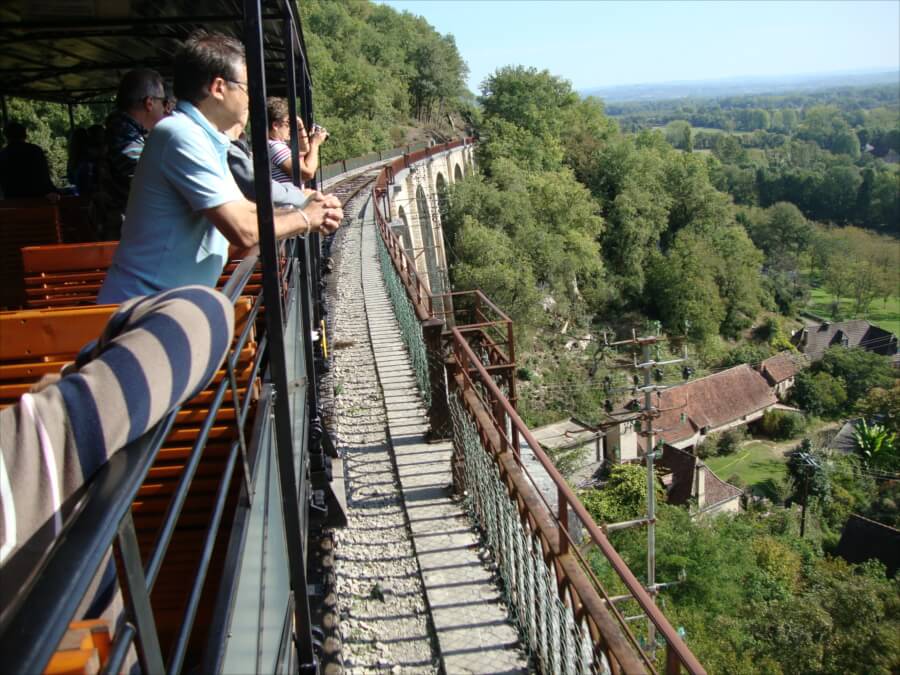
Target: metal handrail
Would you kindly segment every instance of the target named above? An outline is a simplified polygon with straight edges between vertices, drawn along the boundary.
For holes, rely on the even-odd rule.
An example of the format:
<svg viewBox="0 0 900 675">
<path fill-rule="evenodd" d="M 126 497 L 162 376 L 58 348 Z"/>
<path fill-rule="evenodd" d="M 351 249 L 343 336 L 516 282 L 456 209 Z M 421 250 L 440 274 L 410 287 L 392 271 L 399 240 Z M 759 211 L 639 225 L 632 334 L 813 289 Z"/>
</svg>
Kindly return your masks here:
<svg viewBox="0 0 900 675">
<path fill-rule="evenodd" d="M 0 630 L 0 651 L 3 655 L 4 671 L 22 673 L 43 672 L 59 644 L 98 571 L 105 560 L 123 518 L 130 513 L 131 506 L 163 442 L 174 424 L 177 410 L 173 410 L 151 430 L 115 454 L 98 471 L 88 485 L 79 510 L 56 540 L 41 569 L 18 595 L 18 605 Z"/>
<path fill-rule="evenodd" d="M 400 239 L 391 229 L 381 210 L 376 198 L 374 203 L 375 218 L 388 252 L 413 304 L 420 322 L 434 317 L 433 298 L 429 287 L 419 275 L 414 262 L 411 260 Z"/>
<path fill-rule="evenodd" d="M 0 650 L 4 655 L 4 667 L 9 667 L 11 672 L 40 672 L 46 667 L 115 539 L 122 519 L 130 513 L 130 507 L 174 424 L 180 405 L 148 432 L 112 456 L 87 485 L 81 506 L 70 518 L 63 533 L 54 543 L 40 572 L 32 576 L 30 584 L 17 595 L 16 606 L 7 610 L 4 625 L 0 626 Z M 155 583 L 212 427 L 224 399 L 229 382 L 226 376 L 218 386 L 199 434 L 190 453 L 178 485 L 171 498 L 145 570 L 146 588 L 148 594 Z M 235 303 L 249 280 L 258 259 L 252 254 L 239 264 L 222 290 Z M 107 667 L 115 668 L 117 660 L 124 657 L 136 633 L 132 627 L 121 631 L 115 637 Z M 251 331 L 244 330 L 225 360 L 233 359 L 248 341 Z M 246 407 L 239 411 L 235 405 L 239 423 L 246 420 Z M 257 372 L 262 353 L 260 348 L 256 354 L 253 372 Z M 128 467 L 123 480 L 121 467 L 124 462 Z M 44 627 L 35 638 L 34 626 Z"/>
<path fill-rule="evenodd" d="M 691 674 L 705 674 L 705 670 L 669 622 L 599 527 L 538 442 L 477 357 L 458 328 L 451 328 L 454 349 L 463 371 L 475 370 L 479 375 L 480 384 L 488 390 L 492 400 L 509 420 L 512 426 L 527 443 L 542 466 L 555 485 L 558 497 L 557 514 L 558 533 L 561 544 L 564 539 L 571 543 L 567 521 L 569 508 L 576 513 L 590 536 L 593 543 L 599 548 L 629 592 L 666 641 L 668 650 L 667 659 L 674 658 Z M 505 436 L 505 425 L 493 420 L 498 433 Z M 576 546 L 570 549 L 573 553 L 580 554 Z M 521 465 L 517 447 L 514 454 Z M 611 602 L 607 602 L 609 609 L 615 609 Z M 626 634 L 630 633 L 623 622 Z M 634 645 L 643 653 L 634 640 Z"/>
</svg>

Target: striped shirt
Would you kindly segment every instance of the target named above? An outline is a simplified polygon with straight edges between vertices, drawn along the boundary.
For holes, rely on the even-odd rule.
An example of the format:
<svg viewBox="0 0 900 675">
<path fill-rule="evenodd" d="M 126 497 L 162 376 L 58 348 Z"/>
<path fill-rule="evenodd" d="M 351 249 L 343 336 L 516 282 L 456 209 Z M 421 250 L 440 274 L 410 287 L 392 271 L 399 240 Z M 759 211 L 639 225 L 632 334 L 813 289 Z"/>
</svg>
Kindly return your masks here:
<svg viewBox="0 0 900 675">
<path fill-rule="evenodd" d="M 233 336 L 234 316 L 232 304 L 219 292 L 202 286 L 187 286 L 125 302 L 109 320 L 100 337 L 82 350 L 71 369 L 59 382 L 38 393 L 24 395 L 17 404 L 0 411 L 0 564 L 5 583 L 0 584 L 0 608 L 9 606 L 9 599 L 42 559 L 74 507 L 80 489 L 113 453 L 145 433 L 173 408 L 198 393 L 210 381 L 224 359 Z"/>
<path fill-rule="evenodd" d="M 100 163 L 99 185 L 91 200 L 90 209 L 90 216 L 100 241 L 120 239 L 123 221 L 132 180 L 134 176 L 138 161 L 143 151 L 147 135 L 151 133 L 129 115 L 120 111 L 115 111 L 107 119 L 105 125 L 105 151 Z"/>
<path fill-rule="evenodd" d="M 292 176 L 287 173 L 282 169 L 282 165 L 291 158 L 291 152 L 289 144 L 279 140 L 268 139 L 268 145 L 271 164 L 272 180 L 282 183 L 293 183 Z"/>
</svg>

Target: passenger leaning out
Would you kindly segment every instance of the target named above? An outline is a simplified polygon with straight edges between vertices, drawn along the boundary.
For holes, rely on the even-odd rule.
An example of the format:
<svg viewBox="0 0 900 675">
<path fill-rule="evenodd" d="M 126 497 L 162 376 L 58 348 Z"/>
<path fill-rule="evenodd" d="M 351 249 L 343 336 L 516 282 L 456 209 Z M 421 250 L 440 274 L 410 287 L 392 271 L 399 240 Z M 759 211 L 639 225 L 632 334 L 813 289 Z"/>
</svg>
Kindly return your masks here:
<svg viewBox="0 0 900 675">
<path fill-rule="evenodd" d="M 267 99 L 268 135 L 268 142 L 273 180 L 284 183 L 292 183 L 293 162 L 292 162 L 290 145 L 291 123 L 287 99 L 271 97 Z M 321 145 L 328 137 L 328 132 L 323 127 L 315 126 L 311 135 L 307 133 L 302 120 L 298 116 L 295 121 L 298 133 L 301 180 L 306 181 L 314 178 L 319 165 L 319 150 Z"/>
<path fill-rule="evenodd" d="M 137 166 L 127 206 L 121 241 L 98 297 L 98 303 L 119 303 L 128 298 L 188 284 L 215 285 L 227 261 L 229 244 L 241 250 L 258 244 L 256 204 L 246 199 L 236 185 L 226 162 L 231 141 L 225 132 L 246 119 L 249 99 L 244 45 L 228 36 L 200 31 L 188 38 L 176 54 L 174 68 L 174 92 L 179 101 L 172 115 L 161 121 L 150 135 Z M 276 212 L 274 223 L 276 237 L 282 238 L 310 232 L 331 233 L 339 227 L 343 215 L 338 198 L 315 193 L 302 208 Z"/>
<path fill-rule="evenodd" d="M 228 163 L 233 177 L 242 193 L 248 200 L 256 202 L 253 161 L 251 150 L 244 133 L 247 121 L 246 114 L 244 119 L 229 130 L 227 134 L 231 140 L 231 144 L 228 150 Z M 308 198 L 308 193 L 315 194 L 310 191 L 306 191 L 290 183 L 279 182 L 273 179 L 271 183 L 271 195 L 273 206 L 277 208 L 286 207 L 303 208 Z"/>
</svg>

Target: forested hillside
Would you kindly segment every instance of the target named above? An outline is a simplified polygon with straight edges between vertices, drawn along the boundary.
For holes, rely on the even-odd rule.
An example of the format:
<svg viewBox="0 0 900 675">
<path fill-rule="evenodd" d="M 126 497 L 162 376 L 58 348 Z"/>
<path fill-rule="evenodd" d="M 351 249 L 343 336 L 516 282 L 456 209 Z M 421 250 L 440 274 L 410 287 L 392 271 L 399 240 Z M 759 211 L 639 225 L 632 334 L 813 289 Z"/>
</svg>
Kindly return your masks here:
<svg viewBox="0 0 900 675">
<path fill-rule="evenodd" d="M 606 375 L 617 377 L 597 343 L 603 333 L 628 331 L 658 320 L 668 334 L 685 335 L 693 342 L 692 355 L 701 370 L 764 358 L 784 346 L 795 316 L 810 298 L 811 285 L 849 300 L 837 308 L 838 314 L 861 315 L 898 292 L 898 242 L 868 229 L 829 226 L 814 221 L 786 197 L 768 204 L 741 203 L 721 184 L 727 167 L 715 154 L 690 151 L 663 129 L 622 130 L 597 99 L 580 99 L 567 82 L 538 70 L 508 67 L 499 70 L 484 82 L 478 151 L 482 174 L 455 187 L 444 227 L 453 255 L 453 279 L 458 288 L 480 286 L 516 317 L 519 336 L 534 349 L 525 351 L 523 377 L 534 376 L 524 388 L 524 410 L 533 423 L 575 413 L 594 420 L 605 396 L 594 384 Z M 879 186 L 879 209 L 897 203 L 897 168 L 873 157 L 877 166 L 867 175 Z M 799 129 L 815 128 L 818 115 L 814 109 L 800 123 Z M 737 152 L 747 152 L 732 136 L 721 134 L 720 151 L 731 138 Z M 814 142 L 797 140 L 801 147 L 832 156 Z M 828 169 L 836 175 L 860 170 L 850 165 Z M 879 221 L 878 231 L 890 230 L 886 221 Z"/>
<path fill-rule="evenodd" d="M 301 5 L 307 47 L 312 68 L 317 121 L 328 128 L 332 135 L 322 149 L 326 161 L 358 156 L 373 150 L 399 146 L 405 143 L 411 127 L 426 127 L 447 133 L 452 131 L 446 115 L 451 114 L 461 132 L 463 121 L 458 114 L 470 96 L 465 86 L 467 68 L 452 37 L 439 34 L 425 19 L 365 0 L 304 0 Z"/>
</svg>

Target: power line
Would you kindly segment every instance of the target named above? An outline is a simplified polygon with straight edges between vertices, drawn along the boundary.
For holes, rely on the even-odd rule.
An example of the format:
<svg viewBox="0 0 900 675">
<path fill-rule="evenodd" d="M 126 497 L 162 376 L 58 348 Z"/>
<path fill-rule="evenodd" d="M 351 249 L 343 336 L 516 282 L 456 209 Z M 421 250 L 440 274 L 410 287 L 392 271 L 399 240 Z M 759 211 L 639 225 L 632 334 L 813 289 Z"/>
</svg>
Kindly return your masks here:
<svg viewBox="0 0 900 675">
<path fill-rule="evenodd" d="M 751 361 L 728 366 L 721 366 L 702 370 L 702 375 L 689 381 L 695 381 L 698 379 L 730 370 L 741 365 L 747 365 L 757 370 L 764 362 L 777 355 L 758 361 Z M 581 385 L 575 383 L 571 384 L 538 384 L 534 385 L 550 389 L 565 390 L 570 389 L 579 390 L 589 388 L 589 385 Z M 847 349 L 854 349 L 872 346 L 880 346 L 891 341 L 893 337 L 883 337 L 874 339 L 870 341 L 864 341 L 853 347 Z M 792 353 L 787 356 L 793 356 L 801 359 L 802 354 L 796 354 Z M 572 338 L 577 340 L 586 338 Z M 608 369 L 614 370 L 615 366 Z"/>
</svg>

